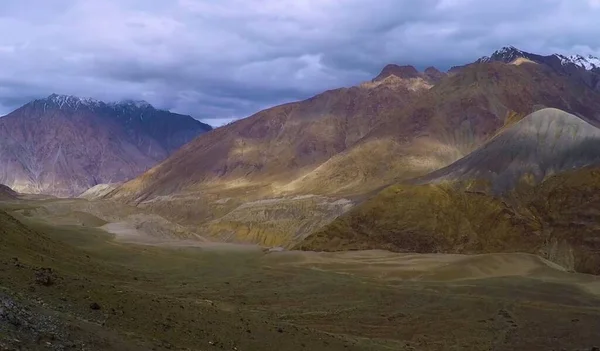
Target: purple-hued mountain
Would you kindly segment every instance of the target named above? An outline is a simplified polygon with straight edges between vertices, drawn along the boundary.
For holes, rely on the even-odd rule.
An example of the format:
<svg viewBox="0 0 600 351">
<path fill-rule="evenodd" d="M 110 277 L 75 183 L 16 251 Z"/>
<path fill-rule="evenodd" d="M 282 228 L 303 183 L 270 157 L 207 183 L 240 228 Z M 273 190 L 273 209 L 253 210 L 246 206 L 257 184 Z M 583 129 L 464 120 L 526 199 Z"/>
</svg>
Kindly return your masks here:
<svg viewBox="0 0 600 351">
<path fill-rule="evenodd" d="M 191 117 L 157 109 L 145 101 L 124 101 L 116 103 L 107 103 L 91 99 L 82 99 L 77 97 L 53 94 L 46 98 L 32 101 L 0 119 L 0 182 L 19 192 L 48 194 L 58 196 L 74 196 L 97 184 L 120 182 L 133 178 L 166 158 L 173 152 L 199 135 L 213 129 L 208 125 L 200 122 Z"/>
</svg>

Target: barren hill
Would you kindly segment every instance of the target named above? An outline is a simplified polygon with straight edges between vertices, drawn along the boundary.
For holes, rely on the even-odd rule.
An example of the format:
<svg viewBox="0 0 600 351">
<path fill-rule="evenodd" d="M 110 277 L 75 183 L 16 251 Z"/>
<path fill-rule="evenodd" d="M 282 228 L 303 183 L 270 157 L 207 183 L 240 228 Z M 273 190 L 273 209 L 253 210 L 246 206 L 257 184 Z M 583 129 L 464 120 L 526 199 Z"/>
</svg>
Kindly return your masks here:
<svg viewBox="0 0 600 351">
<path fill-rule="evenodd" d="M 336 250 L 380 248 L 406 252 L 484 253 L 489 252 L 529 252 L 541 255 L 568 268 L 584 272 L 599 273 L 598 239 L 596 230 L 598 201 L 596 194 L 600 183 L 599 173 L 593 166 L 600 166 L 600 130 L 577 117 L 556 109 L 544 109 L 534 113 L 506 129 L 473 153 L 445 168 L 419 180 L 419 184 L 407 183 L 391 186 L 306 239 L 298 248 L 316 250 Z"/>
<path fill-rule="evenodd" d="M 547 108 L 538 111 L 511 126 L 480 148 L 449 166 L 423 177 L 422 182 L 438 182 L 448 180 L 468 180 L 475 179 L 488 181 L 496 193 L 512 190 L 520 180 L 538 183 L 550 175 L 568 170 L 581 168 L 590 165 L 600 164 L 600 130 L 582 119 L 560 110 Z"/>
</svg>

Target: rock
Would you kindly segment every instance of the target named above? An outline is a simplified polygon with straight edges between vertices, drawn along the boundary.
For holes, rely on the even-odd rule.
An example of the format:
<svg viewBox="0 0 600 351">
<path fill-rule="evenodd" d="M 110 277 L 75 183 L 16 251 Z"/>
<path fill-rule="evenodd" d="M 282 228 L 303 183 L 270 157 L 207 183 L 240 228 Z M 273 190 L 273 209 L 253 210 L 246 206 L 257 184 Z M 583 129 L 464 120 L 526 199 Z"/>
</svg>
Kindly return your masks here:
<svg viewBox="0 0 600 351">
<path fill-rule="evenodd" d="M 93 310 L 100 310 L 101 308 L 101 307 L 98 303 L 94 302 L 90 304 L 90 308 Z"/>
<path fill-rule="evenodd" d="M 35 280 L 36 284 L 45 286 L 49 286 L 53 285 L 55 280 L 53 272 L 51 268 L 41 268 L 35 271 Z"/>
</svg>

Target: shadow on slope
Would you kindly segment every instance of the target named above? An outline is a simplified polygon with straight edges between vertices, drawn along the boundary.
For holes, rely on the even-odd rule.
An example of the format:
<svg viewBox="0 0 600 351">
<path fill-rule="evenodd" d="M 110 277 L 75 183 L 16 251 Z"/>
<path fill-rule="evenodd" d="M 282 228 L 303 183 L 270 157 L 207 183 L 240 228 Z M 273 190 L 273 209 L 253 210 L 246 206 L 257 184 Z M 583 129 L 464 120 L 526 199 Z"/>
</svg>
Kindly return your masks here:
<svg viewBox="0 0 600 351">
<path fill-rule="evenodd" d="M 0 185 L 0 201 L 13 200 L 17 199 L 18 197 L 18 193 L 14 191 L 9 187 L 5 185 L 1 184 Z"/>
<path fill-rule="evenodd" d="M 499 132 L 509 130 L 511 125 L 542 106 L 552 106 L 590 117 L 590 121 L 596 121 L 600 105 L 600 95 L 545 66 L 532 63 L 513 65 L 495 62 L 474 65 L 450 77 L 443 78 L 431 88 L 418 94 L 401 94 L 406 90 L 389 83 L 326 92 L 306 101 L 272 108 L 196 139 L 163 163 L 139 177 L 124 184 L 105 196 L 112 200 L 127 202 L 149 210 L 182 225 L 206 229 L 206 235 L 264 244 L 293 245 L 287 238 L 302 239 L 297 227 L 313 229 L 341 214 L 336 208 L 319 217 L 313 215 L 323 207 L 310 205 L 308 201 L 299 206 L 289 197 L 311 195 L 327 196 L 329 202 L 345 199 L 357 202 L 384 186 L 427 174 L 448 165 L 473 151 Z M 275 200 L 268 206 L 243 206 L 266 199 Z M 535 142 L 526 148 L 537 147 Z"/>
<path fill-rule="evenodd" d="M 420 180 L 420 184 L 400 184 L 389 187 L 309 237 L 296 248 L 307 250 L 336 250 L 380 248 L 404 252 L 484 253 L 489 252 L 528 252 L 538 254 L 569 269 L 596 274 L 600 274 L 600 238 L 597 231 L 600 218 L 600 174 L 597 169 L 586 167 L 600 163 L 600 134 L 597 129 L 576 117 L 554 109 L 546 109 L 537 112 L 509 128 L 476 151 L 452 165 Z"/>
<path fill-rule="evenodd" d="M 493 192 L 502 193 L 513 189 L 521 179 L 537 184 L 548 176 L 562 171 L 576 169 L 589 165 L 600 163 L 600 130 L 582 119 L 576 116 L 557 109 L 547 108 L 536 112 L 506 129 L 480 148 L 449 166 L 434 172 L 420 179 L 419 183 L 468 180 L 476 179 L 489 181 Z"/>
</svg>

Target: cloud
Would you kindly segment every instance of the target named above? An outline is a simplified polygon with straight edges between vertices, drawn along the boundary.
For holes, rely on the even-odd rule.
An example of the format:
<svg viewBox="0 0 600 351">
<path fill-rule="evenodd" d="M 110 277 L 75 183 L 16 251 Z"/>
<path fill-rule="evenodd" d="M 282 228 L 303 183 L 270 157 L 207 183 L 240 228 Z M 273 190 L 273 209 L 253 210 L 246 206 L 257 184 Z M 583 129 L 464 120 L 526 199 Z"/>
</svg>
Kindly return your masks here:
<svg viewBox="0 0 600 351">
<path fill-rule="evenodd" d="M 453 65 L 472 61 L 505 45 L 514 45 L 522 49 L 546 54 L 555 52 L 566 53 L 599 54 L 600 6 L 597 0 L 509 0 L 492 2 L 475 0 L 222 0 L 53 0 L 3 0 L 0 16 L 0 32 L 10 34 L 0 36 L 0 111 L 6 112 L 33 98 L 45 96 L 53 92 L 93 97 L 106 100 L 145 99 L 159 107 L 189 114 L 214 124 L 250 115 L 260 109 L 280 103 L 305 98 L 327 89 L 355 84 L 373 77 L 387 63 L 413 64 L 420 68 L 433 65 L 446 69 Z"/>
</svg>

